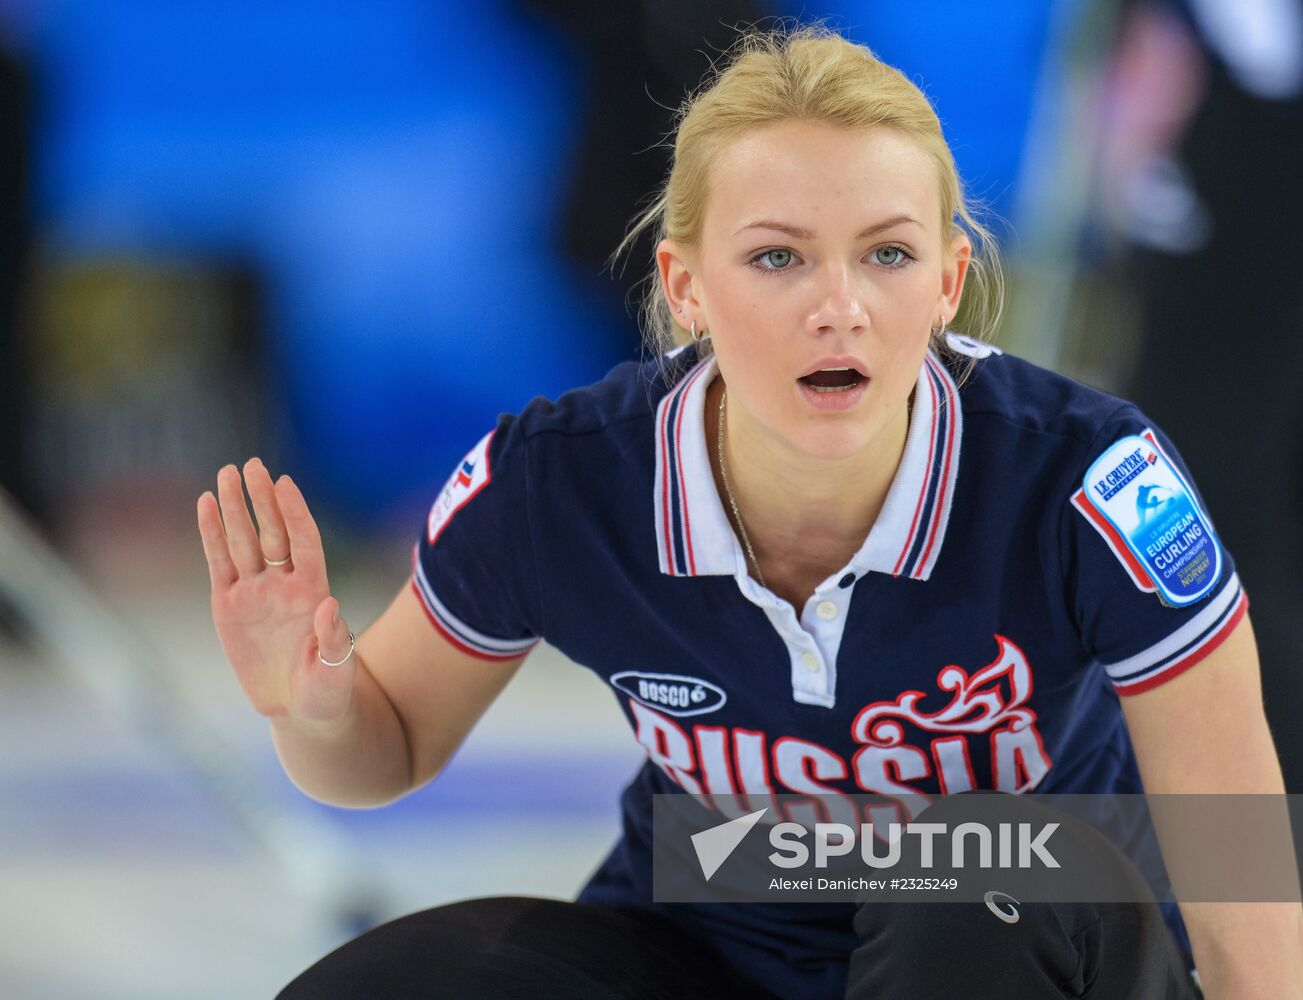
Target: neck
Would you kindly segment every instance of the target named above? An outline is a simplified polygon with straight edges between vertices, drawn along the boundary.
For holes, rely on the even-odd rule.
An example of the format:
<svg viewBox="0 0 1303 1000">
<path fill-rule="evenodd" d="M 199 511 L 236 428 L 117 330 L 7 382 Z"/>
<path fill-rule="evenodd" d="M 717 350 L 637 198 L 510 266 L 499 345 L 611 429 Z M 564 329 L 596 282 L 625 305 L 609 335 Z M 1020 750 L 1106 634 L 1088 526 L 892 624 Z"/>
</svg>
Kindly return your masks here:
<svg viewBox="0 0 1303 1000">
<path fill-rule="evenodd" d="M 903 454 L 909 423 L 908 409 L 902 405 L 875 439 L 864 450 L 840 459 L 824 459 L 796 451 L 755 423 L 730 398 L 725 423 L 725 453 L 731 490 L 751 543 L 767 577 L 794 563 L 815 562 L 828 563 L 829 574 L 841 566 L 859 549 L 879 515 Z M 707 440 L 715 452 L 719 401 L 725 386 L 717 378 L 707 393 Z M 712 454 L 721 498 L 727 497 L 719 471 L 719 457 Z"/>
</svg>

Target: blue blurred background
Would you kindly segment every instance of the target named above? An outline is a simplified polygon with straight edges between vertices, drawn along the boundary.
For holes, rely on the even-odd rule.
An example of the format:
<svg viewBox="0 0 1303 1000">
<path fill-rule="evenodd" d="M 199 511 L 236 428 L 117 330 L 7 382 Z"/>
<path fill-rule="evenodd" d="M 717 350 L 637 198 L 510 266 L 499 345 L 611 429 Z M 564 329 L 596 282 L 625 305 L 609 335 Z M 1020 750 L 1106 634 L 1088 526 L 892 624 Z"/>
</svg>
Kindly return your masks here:
<svg viewBox="0 0 1303 1000">
<path fill-rule="evenodd" d="M 652 247 L 636 245 L 624 269 L 604 266 L 629 221 L 663 176 L 672 111 L 734 36 L 733 26 L 767 17 L 824 18 L 902 69 L 934 100 L 965 180 L 1003 240 L 1011 286 L 1001 346 L 1116 392 L 1153 386 L 1147 351 L 1179 352 L 1218 423 L 1211 429 L 1160 397 L 1142 401 L 1183 449 L 1254 597 L 1268 690 L 1294 791 L 1303 790 L 1303 734 L 1296 732 L 1299 581 L 1269 576 L 1302 560 L 1297 384 L 1292 354 L 1303 298 L 1285 271 L 1298 210 L 1289 203 L 1303 161 L 1298 90 L 1303 34 L 1300 3 L 1139 0 L 785 4 L 743 0 L 480 0 L 292 0 L 0 0 L 0 693 L 0 998 L 268 997 L 311 961 L 376 921 L 455 898 L 497 892 L 572 895 L 615 837 L 617 792 L 642 759 L 604 687 L 546 647 L 535 654 L 439 781 L 391 807 L 363 814 L 309 802 L 282 775 L 263 721 L 246 705 L 213 636 L 193 502 L 223 464 L 256 455 L 300 481 L 323 530 L 333 586 L 351 623 L 367 624 L 404 584 L 416 529 L 447 473 L 501 412 L 590 381 L 640 350 L 635 305 Z M 1267 516 L 1220 434 L 1263 440 L 1257 378 L 1283 406 L 1271 419 L 1272 462 L 1292 470 Z M 1283 220 L 1267 235 L 1228 229 L 1225 217 Z M 1238 352 L 1229 366 L 1216 348 L 1231 327 Z M 1226 317 L 1198 296 L 1231 303 Z"/>
<path fill-rule="evenodd" d="M 104 392 L 140 376 L 187 381 L 202 358 L 205 380 L 181 395 L 193 412 L 192 467 L 206 471 L 252 444 L 298 474 L 319 506 L 362 528 L 410 517 L 499 412 L 592 380 L 636 350 L 636 332 L 617 283 L 566 251 L 566 214 L 593 88 L 608 85 L 567 7 L 503 2 L 270 3 L 108 1 L 9 5 L 9 50 L 22 62 L 31 97 L 29 207 L 37 267 L 54 284 L 36 304 L 78 362 L 46 357 L 45 344 L 34 343 L 36 368 L 75 364 Z M 941 109 L 962 170 L 974 193 L 1004 217 L 1012 211 L 1033 96 L 1053 9 L 1041 0 L 1014 0 L 994 20 L 968 3 L 930 3 L 927 30 L 883 4 L 835 4 L 819 10 L 918 78 Z M 653 147 L 670 121 L 657 105 L 674 106 L 709 65 L 701 41 L 667 38 L 684 70 L 678 90 L 632 95 L 628 115 L 663 120 L 635 141 Z M 168 297 L 169 320 L 149 332 L 108 329 L 94 315 L 97 296 L 139 296 L 129 308 L 149 309 L 149 298 Z M 261 419 L 249 440 L 220 437 L 240 391 L 253 391 Z M 618 181 L 632 152 L 641 176 L 655 182 L 664 166 L 662 151 L 613 149 L 604 170 Z M 103 454 L 102 428 L 87 427 L 75 447 L 126 473 L 133 460 Z M 594 224 L 614 236 L 638 205 L 597 206 L 619 217 Z M 737 14 L 799 14 L 802 10 L 736 3 Z M 176 356 L 177 371 L 161 374 L 154 359 L 130 349 Z M 696 17 L 722 46 L 730 33 L 708 15 Z M 258 385 L 236 389 L 242 360 Z M 85 372 L 87 350 L 97 354 L 107 371 Z M 72 293 L 82 301 L 57 307 L 50 299 Z M 155 463 L 138 450 L 137 472 Z"/>
</svg>

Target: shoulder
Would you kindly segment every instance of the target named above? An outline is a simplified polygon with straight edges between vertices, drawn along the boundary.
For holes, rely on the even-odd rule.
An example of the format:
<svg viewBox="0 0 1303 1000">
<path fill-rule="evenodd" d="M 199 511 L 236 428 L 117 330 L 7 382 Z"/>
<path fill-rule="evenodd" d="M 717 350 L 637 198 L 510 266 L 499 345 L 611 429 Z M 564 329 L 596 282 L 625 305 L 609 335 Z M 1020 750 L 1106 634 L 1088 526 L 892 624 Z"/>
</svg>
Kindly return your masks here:
<svg viewBox="0 0 1303 1000">
<path fill-rule="evenodd" d="M 620 363 L 597 382 L 567 391 L 555 399 L 536 397 L 517 416 L 510 418 L 520 443 L 535 446 L 557 445 L 564 442 L 598 444 L 601 440 L 651 430 L 659 403 L 673 387 L 676 375 L 683 371 L 683 355 Z"/>
<path fill-rule="evenodd" d="M 566 391 L 555 398 L 537 397 L 518 413 L 501 415 L 485 451 L 496 476 L 500 472 L 506 482 L 515 482 L 514 489 L 527 491 L 531 503 L 557 502 L 574 503 L 582 495 L 586 504 L 597 505 L 655 475 L 657 421 L 662 402 L 671 395 L 697 360 L 694 350 L 671 358 L 662 357 L 621 363 L 596 382 Z"/>
<path fill-rule="evenodd" d="M 958 385 L 965 427 L 965 446 L 981 447 L 983 443 L 997 444 L 1000 440 L 1014 440 L 1069 461 L 1108 444 L 1110 436 L 1136 432 L 1148 422 L 1135 405 L 1127 400 L 960 335 L 947 335 L 950 351 L 943 362 Z"/>
<path fill-rule="evenodd" d="M 567 391 L 554 399 L 538 396 L 518 413 L 503 413 L 457 465 L 430 508 L 419 558 L 438 543 L 441 551 L 473 550 L 476 560 L 507 547 L 526 551 L 529 526 L 540 516 L 550 525 L 585 523 L 585 513 L 612 506 L 626 492 L 642 484 L 650 498 L 655 467 L 654 430 L 658 404 L 671 390 L 683 367 L 672 358 L 656 358 L 649 361 L 620 363 L 597 382 Z M 513 535 L 506 527 L 524 524 L 527 535 Z M 426 574 L 432 579 L 439 573 L 431 562 Z M 648 518 L 653 505 L 645 504 Z"/>
</svg>

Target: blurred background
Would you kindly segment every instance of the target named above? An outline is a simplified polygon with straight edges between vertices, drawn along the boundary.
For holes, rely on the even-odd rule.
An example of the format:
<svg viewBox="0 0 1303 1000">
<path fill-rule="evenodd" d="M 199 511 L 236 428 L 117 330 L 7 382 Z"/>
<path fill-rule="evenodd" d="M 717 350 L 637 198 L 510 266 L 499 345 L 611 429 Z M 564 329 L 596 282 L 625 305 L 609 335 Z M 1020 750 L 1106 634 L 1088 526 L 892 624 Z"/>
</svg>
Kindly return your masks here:
<svg viewBox="0 0 1303 1000">
<path fill-rule="evenodd" d="M 333 584 L 351 622 L 370 622 L 405 582 L 414 534 L 452 466 L 502 411 L 592 380 L 640 350 L 633 303 L 650 263 L 651 244 L 636 246 L 624 271 L 603 269 L 630 219 L 664 175 L 670 114 L 742 25 L 770 17 L 825 18 L 915 78 L 936 104 L 966 182 L 1001 236 L 1012 282 L 1001 347 L 1136 400 L 1178 443 L 1239 566 L 1254 607 L 1268 707 L 1291 791 L 1303 793 L 1301 516 L 1303 284 L 1296 252 L 1303 157 L 1303 0 L 1007 0 L 998 7 L 948 0 L 904 4 L 545 0 L 259 0 L 0 0 L 0 746 L 0 997 L 268 997 L 319 956 L 380 920 L 464 896 L 500 893 L 574 894 L 617 835 L 617 793 L 642 759 L 609 693 L 582 669 L 541 648 L 435 784 L 383 811 L 334 810 L 305 799 L 281 773 L 264 721 L 247 706 L 214 637 L 193 504 L 221 465 L 254 455 L 300 482 L 322 526 Z"/>
</svg>

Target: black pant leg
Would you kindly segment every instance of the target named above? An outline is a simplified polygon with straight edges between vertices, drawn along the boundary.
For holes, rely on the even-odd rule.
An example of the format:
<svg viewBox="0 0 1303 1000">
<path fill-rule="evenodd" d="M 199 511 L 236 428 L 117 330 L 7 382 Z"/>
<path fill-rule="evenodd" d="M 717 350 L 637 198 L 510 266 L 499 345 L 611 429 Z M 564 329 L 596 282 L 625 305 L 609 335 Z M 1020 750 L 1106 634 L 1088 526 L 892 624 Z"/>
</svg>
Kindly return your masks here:
<svg viewBox="0 0 1303 1000">
<path fill-rule="evenodd" d="M 763 993 L 735 975 L 715 952 L 679 927 L 651 913 L 539 898 L 496 897 L 463 901 L 408 915 L 372 929 L 325 956 L 286 986 L 276 1000 L 447 1000 L 480 997 L 527 1000 L 648 1000 L 672 996 L 676 998 L 761 997 Z"/>
<path fill-rule="evenodd" d="M 853 923 L 860 943 L 851 955 L 846 1000 L 893 1000 L 897 998 L 963 997 L 967 1000 L 1059 1000 L 1064 997 L 1083 997 L 1095 1000 L 1197 1000 L 1199 992 L 1156 902 L 1014 902 L 1007 897 L 994 897 L 991 902 L 907 902 L 869 898 L 858 909 Z M 1138 898 L 1148 893 L 1144 878 L 1121 852 L 1090 826 L 1037 803 L 1034 796 L 1000 796 L 1001 804 L 1016 806 L 1022 819 L 1038 823 L 1059 822 L 1053 853 L 1067 867 L 1083 862 L 1118 889 L 1117 898 Z M 966 807 L 967 794 L 940 798 L 917 819 L 954 825 L 975 816 Z M 902 851 L 902 862 L 891 871 L 892 876 L 928 875 L 915 856 Z M 968 871 L 962 877 L 990 880 L 985 888 L 997 892 L 1010 887 L 999 871 Z"/>
</svg>

